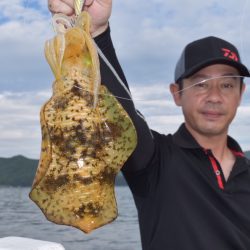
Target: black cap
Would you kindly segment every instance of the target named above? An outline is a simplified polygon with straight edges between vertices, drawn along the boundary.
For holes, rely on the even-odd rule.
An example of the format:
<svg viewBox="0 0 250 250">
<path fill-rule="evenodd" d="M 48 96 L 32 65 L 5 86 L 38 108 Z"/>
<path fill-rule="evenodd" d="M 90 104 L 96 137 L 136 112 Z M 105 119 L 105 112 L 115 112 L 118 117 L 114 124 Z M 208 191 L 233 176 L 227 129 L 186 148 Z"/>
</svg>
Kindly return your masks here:
<svg viewBox="0 0 250 250">
<path fill-rule="evenodd" d="M 190 76 L 201 69 L 207 66 L 218 63 L 225 64 L 232 66 L 238 69 L 241 75 L 249 77 L 250 75 L 249 71 L 247 67 L 241 63 L 240 55 L 236 47 L 230 43 L 226 41 L 216 37 L 212 36 L 197 40 L 187 45 L 182 53 L 180 58 L 177 63 L 175 71 L 175 82 L 181 79 L 186 78 Z"/>
</svg>

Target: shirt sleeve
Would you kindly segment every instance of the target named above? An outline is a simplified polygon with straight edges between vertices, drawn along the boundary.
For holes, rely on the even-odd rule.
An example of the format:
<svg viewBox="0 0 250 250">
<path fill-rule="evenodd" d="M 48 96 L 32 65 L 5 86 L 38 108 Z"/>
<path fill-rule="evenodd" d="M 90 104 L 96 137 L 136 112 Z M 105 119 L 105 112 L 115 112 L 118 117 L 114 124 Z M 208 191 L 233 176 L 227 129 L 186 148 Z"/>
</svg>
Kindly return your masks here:
<svg viewBox="0 0 250 250">
<path fill-rule="evenodd" d="M 123 107 L 127 112 L 132 120 L 137 132 L 137 146 L 135 150 L 129 158 L 123 167 L 123 172 L 133 172 L 141 170 L 147 167 L 153 155 L 154 151 L 154 137 L 143 116 L 135 107 L 132 98 L 129 87 L 122 69 L 117 58 L 110 34 L 110 27 L 105 32 L 95 38 L 94 39 L 97 45 L 98 52 L 100 60 L 101 81 L 117 99 Z"/>
</svg>

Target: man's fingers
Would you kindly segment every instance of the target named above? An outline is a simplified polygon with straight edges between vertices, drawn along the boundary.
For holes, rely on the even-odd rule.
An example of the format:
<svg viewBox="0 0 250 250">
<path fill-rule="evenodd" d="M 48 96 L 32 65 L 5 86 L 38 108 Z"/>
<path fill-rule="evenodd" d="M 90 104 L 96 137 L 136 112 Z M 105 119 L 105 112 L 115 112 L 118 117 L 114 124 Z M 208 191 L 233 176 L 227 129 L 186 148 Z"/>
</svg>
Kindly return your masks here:
<svg viewBox="0 0 250 250">
<path fill-rule="evenodd" d="M 49 0 L 48 2 L 48 6 L 49 10 L 53 13 L 62 13 L 66 15 L 70 15 L 69 16 L 74 14 L 74 8 L 70 6 L 70 3 L 73 1 L 68 1 L 67 3 L 67 0 L 61 1 L 63 0 Z"/>
</svg>

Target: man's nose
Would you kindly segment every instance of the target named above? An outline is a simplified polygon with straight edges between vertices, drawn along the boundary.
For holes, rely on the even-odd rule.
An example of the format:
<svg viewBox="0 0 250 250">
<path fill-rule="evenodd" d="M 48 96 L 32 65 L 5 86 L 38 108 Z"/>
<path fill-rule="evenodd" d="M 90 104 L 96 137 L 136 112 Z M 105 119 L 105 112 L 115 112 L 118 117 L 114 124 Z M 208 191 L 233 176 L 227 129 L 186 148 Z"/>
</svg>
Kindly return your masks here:
<svg viewBox="0 0 250 250">
<path fill-rule="evenodd" d="M 216 101 L 214 102 L 220 101 L 222 97 L 221 90 L 219 84 L 215 82 L 211 82 L 208 89 L 207 96 L 208 97 L 210 101 Z"/>
</svg>

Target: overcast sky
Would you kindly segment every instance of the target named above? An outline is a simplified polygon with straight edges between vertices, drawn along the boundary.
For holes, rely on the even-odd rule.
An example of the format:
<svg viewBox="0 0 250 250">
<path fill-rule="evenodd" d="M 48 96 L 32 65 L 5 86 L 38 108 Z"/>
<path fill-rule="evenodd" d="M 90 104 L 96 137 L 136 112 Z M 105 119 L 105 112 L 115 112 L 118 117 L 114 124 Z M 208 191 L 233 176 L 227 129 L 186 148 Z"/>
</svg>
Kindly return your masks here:
<svg viewBox="0 0 250 250">
<path fill-rule="evenodd" d="M 175 64 L 184 46 L 191 41 L 206 36 L 214 35 L 230 41 L 239 48 L 243 62 L 250 67 L 250 33 L 249 29 L 250 17 L 250 4 L 248 0 L 222 0 L 218 1 L 210 0 L 206 1 L 194 0 L 152 0 L 148 1 L 142 0 L 114 0 L 113 13 L 110 22 L 113 40 L 119 58 L 131 87 L 136 106 L 145 116 L 151 127 L 163 133 L 171 133 L 175 131 L 183 120 L 180 110 L 174 104 L 168 90 L 168 86 L 173 80 L 173 75 Z M 21 154 L 31 158 L 39 159 L 41 138 L 40 133 L 39 113 L 42 104 L 50 97 L 53 77 L 49 67 L 44 58 L 44 43 L 54 35 L 51 23 L 51 16 L 47 9 L 47 0 L 0 0 L 0 128 L 0 157 L 8 157 Z M 247 90 L 238 114 L 229 133 L 238 140 L 244 150 L 250 149 L 250 90 Z"/>
</svg>

